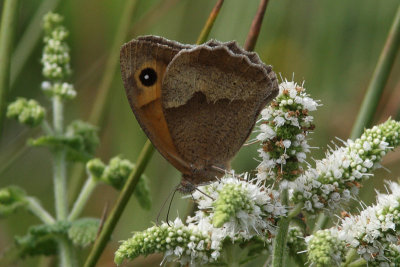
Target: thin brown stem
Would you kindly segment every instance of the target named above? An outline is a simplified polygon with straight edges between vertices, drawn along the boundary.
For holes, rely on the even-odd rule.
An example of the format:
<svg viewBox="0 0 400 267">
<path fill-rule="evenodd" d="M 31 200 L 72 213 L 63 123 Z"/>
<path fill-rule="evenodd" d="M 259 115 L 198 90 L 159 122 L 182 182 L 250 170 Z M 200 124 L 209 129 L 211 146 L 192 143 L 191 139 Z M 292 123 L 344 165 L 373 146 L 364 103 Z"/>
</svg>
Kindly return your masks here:
<svg viewBox="0 0 400 267">
<path fill-rule="evenodd" d="M 199 44 L 201 44 L 207 41 L 209 34 L 211 30 L 218 15 L 224 1 L 225 0 L 218 0 L 211 12 L 198 38 L 196 43 Z"/>
<path fill-rule="evenodd" d="M 268 2 L 270 1 L 268 0 L 261 0 L 256 14 L 252 22 L 252 24 L 245 42 L 244 49 L 248 51 L 253 51 L 255 47 L 260 31 L 263 20 Z"/>
</svg>

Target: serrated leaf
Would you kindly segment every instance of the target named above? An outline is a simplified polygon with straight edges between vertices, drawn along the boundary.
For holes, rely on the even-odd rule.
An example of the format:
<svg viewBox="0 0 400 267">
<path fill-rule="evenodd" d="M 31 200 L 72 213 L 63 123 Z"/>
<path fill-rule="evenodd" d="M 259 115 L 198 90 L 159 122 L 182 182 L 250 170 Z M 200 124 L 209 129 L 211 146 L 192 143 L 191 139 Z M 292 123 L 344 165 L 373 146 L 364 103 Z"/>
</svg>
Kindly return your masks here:
<svg viewBox="0 0 400 267">
<path fill-rule="evenodd" d="M 89 245 L 94 242 L 97 236 L 98 230 L 100 224 L 100 220 L 95 218 L 83 218 L 73 222 L 68 232 L 68 236 L 72 241 L 75 245 L 83 247 L 85 247 Z"/>
<path fill-rule="evenodd" d="M 31 139 L 28 141 L 28 145 L 33 146 L 43 146 L 48 147 L 51 149 L 58 149 L 63 148 L 67 149 L 67 155 L 69 160 L 74 161 L 80 161 L 85 162 L 93 157 L 92 155 L 84 151 L 83 148 L 84 147 L 82 139 L 79 137 L 58 136 L 49 135 L 45 136 L 42 136 L 36 139 Z"/>
<path fill-rule="evenodd" d="M 28 256 L 45 255 L 53 255 L 57 253 L 57 243 L 55 239 L 58 237 L 66 237 L 71 224 L 70 222 L 60 221 L 50 225 L 45 224 L 32 226 L 28 229 L 28 233 L 23 236 L 16 236 L 15 241 L 16 247 L 20 249 L 20 257 L 23 258 Z"/>
</svg>

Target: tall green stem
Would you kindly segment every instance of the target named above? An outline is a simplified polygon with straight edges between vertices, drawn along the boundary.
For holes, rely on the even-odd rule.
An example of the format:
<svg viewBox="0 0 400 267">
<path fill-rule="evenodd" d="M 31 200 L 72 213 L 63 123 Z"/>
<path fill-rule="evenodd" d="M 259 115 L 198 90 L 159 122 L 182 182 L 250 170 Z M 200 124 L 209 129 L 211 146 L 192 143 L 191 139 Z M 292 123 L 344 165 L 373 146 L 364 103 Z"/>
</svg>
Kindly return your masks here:
<svg viewBox="0 0 400 267">
<path fill-rule="evenodd" d="M 63 220 L 67 218 L 68 208 L 67 209 L 66 175 L 66 154 L 64 149 L 60 149 L 55 151 L 54 160 L 54 174 L 53 176 L 54 184 L 55 204 L 56 208 L 57 220 Z M 63 132 L 63 104 L 61 99 L 57 96 L 52 98 L 53 104 L 53 125 L 56 135 L 61 135 Z"/>
<path fill-rule="evenodd" d="M 75 220 L 81 213 L 91 194 L 95 188 L 97 184 L 97 182 L 94 177 L 89 177 L 86 182 L 81 191 L 73 207 L 71 212 L 68 217 L 68 220 L 71 221 Z"/>
<path fill-rule="evenodd" d="M 0 135 L 3 128 L 3 121 L 5 117 L 5 112 L 10 82 L 10 64 L 13 45 L 14 32 L 16 28 L 16 19 L 18 3 L 18 0 L 5 0 L 4 2 L 1 22 L 0 33 Z"/>
<path fill-rule="evenodd" d="M 103 229 L 100 234 L 93 247 L 85 263 L 84 267 L 91 267 L 95 266 L 110 237 L 128 202 L 130 198 L 133 193 L 135 188 L 151 157 L 154 151 L 154 148 L 149 140 L 147 140 L 136 163 L 135 168 L 131 174 L 123 188 L 117 201 L 105 223 Z"/>
<path fill-rule="evenodd" d="M 272 266 L 277 267 L 284 267 L 287 238 L 288 230 L 291 218 L 292 217 L 286 216 L 288 217 L 283 217 L 279 220 L 278 225 L 278 232 L 274 240 L 273 249 L 273 253 Z M 288 189 L 283 189 L 281 193 L 281 200 L 283 205 L 286 206 L 288 205 Z"/>
<path fill-rule="evenodd" d="M 48 224 L 53 224 L 55 221 L 55 219 L 41 206 L 35 198 L 29 197 L 27 198 L 28 202 L 28 209 L 35 215 L 45 223 Z"/>
<path fill-rule="evenodd" d="M 59 238 L 58 241 L 59 251 L 60 263 L 60 267 L 75 267 L 77 266 L 77 262 L 76 258 L 75 251 L 70 241 L 64 238 Z"/>
<path fill-rule="evenodd" d="M 53 178 L 55 199 L 56 217 L 58 221 L 66 220 L 68 215 L 67 189 L 66 176 L 66 152 L 64 148 L 59 148 L 54 153 L 54 171 Z M 75 251 L 70 241 L 64 238 L 58 239 L 60 263 L 60 267 L 72 267 L 77 266 Z M 63 101 L 59 96 L 55 96 L 52 98 L 53 108 L 53 127 L 56 135 L 63 135 Z"/>
<path fill-rule="evenodd" d="M 359 112 L 352 130 L 350 138 L 353 139 L 358 138 L 362 133 L 365 127 L 371 126 L 376 109 L 387 81 L 400 45 L 400 5 L 399 5 L 392 25 L 385 44 L 381 53 L 373 74 Z"/>
</svg>

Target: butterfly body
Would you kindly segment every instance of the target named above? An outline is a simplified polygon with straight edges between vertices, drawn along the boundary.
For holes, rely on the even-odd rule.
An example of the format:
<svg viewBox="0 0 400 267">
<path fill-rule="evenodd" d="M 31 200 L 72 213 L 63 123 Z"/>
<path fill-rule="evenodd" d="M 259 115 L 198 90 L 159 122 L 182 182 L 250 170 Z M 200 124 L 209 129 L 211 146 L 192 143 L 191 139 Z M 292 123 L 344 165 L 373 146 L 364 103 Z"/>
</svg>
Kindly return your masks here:
<svg viewBox="0 0 400 267">
<path fill-rule="evenodd" d="M 237 46 L 236 42 L 221 43 L 213 40 L 201 45 L 186 45 L 155 36 L 145 36 L 129 42 L 121 48 L 121 71 L 127 96 L 133 111 L 140 125 L 161 154 L 183 174 L 181 191 L 189 192 L 193 190 L 194 186 L 214 180 L 223 174 L 223 170 L 229 169 L 231 160 L 248 137 L 262 108 L 275 97 L 278 91 L 277 79 L 271 67 L 264 65 L 255 53 L 246 52 Z"/>
</svg>

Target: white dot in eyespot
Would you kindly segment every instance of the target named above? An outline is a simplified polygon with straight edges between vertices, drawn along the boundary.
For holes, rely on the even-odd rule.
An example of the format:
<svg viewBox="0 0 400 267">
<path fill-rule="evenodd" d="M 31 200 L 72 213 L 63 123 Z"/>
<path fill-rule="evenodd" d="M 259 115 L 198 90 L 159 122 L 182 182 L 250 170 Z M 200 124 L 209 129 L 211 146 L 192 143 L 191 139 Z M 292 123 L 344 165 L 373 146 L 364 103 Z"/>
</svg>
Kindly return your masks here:
<svg viewBox="0 0 400 267">
<path fill-rule="evenodd" d="M 150 78 L 148 74 L 146 74 L 145 76 L 144 74 L 144 79 L 148 80 Z"/>
</svg>

